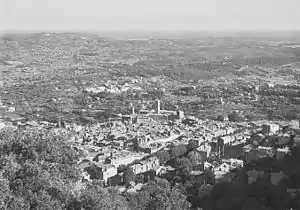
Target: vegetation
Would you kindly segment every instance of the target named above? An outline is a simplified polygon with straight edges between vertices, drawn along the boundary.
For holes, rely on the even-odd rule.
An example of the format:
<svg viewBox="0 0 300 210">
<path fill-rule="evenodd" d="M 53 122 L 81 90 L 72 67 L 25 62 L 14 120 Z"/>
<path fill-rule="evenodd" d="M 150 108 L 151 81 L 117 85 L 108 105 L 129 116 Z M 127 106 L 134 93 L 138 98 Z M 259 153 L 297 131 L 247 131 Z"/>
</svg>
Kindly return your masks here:
<svg viewBox="0 0 300 210">
<path fill-rule="evenodd" d="M 83 155 L 69 144 L 62 134 L 46 130 L 2 130 L 0 134 L 1 141 L 0 146 L 0 185 L 1 193 L 0 200 L 1 208 L 6 209 L 68 209 L 72 210 L 107 209 L 129 210 L 140 209 L 189 209 L 189 204 L 182 193 L 170 185 L 169 181 L 162 179 L 155 179 L 152 173 L 149 174 L 150 178 L 148 183 L 136 194 L 128 194 L 124 197 L 117 189 L 111 188 L 103 188 L 101 183 L 96 181 L 90 182 L 82 182 L 81 170 L 78 166 L 77 163 Z M 136 177 L 130 167 L 120 167 L 124 172 L 124 181 L 127 186 L 132 181 L 139 183 L 145 183 L 145 177 L 141 174 Z M 91 179 L 97 180 L 101 178 L 97 166 L 90 166 L 84 169 L 92 174 Z"/>
<path fill-rule="evenodd" d="M 126 202 L 123 197 L 118 194 L 116 190 L 104 189 L 100 187 L 82 183 L 81 180 L 81 172 L 77 165 L 77 163 L 82 155 L 79 151 L 76 150 L 59 134 L 45 130 L 18 130 L 14 131 L 1 131 L 0 154 L 0 162 L 1 208 L 6 209 L 103 209 L 126 209 Z"/>
</svg>

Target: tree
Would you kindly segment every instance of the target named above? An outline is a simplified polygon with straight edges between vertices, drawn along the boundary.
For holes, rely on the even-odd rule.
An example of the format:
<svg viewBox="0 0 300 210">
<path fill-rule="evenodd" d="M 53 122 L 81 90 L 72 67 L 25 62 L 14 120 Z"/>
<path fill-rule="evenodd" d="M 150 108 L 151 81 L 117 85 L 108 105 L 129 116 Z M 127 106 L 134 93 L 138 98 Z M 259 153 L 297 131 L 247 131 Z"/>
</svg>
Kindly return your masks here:
<svg viewBox="0 0 300 210">
<path fill-rule="evenodd" d="M 274 118 L 274 110 L 268 110 L 267 114 L 268 120 L 273 120 Z"/>
<path fill-rule="evenodd" d="M 179 144 L 181 145 L 177 145 L 172 148 L 170 153 L 171 157 L 172 158 L 176 158 L 186 153 L 187 151 L 187 146 L 183 144 Z"/>
<path fill-rule="evenodd" d="M 92 166 L 89 166 L 83 169 L 90 175 L 90 179 L 94 180 L 95 179 L 99 180 L 103 179 L 103 175 L 102 170 L 101 168 L 95 165 L 90 165 Z"/>
<path fill-rule="evenodd" d="M 190 205 L 186 200 L 186 198 L 178 189 L 172 188 L 170 184 L 167 180 L 163 179 L 156 178 L 155 180 L 149 182 L 139 191 L 137 195 L 128 195 L 125 197 L 129 198 L 129 206 L 131 206 L 133 210 L 137 209 L 156 210 L 161 210 L 165 209 L 174 210 L 182 210 L 189 209 Z"/>
<path fill-rule="evenodd" d="M 192 168 L 192 164 L 190 160 L 186 157 L 181 157 L 183 158 L 176 158 L 175 163 L 176 168 L 187 168 L 191 169 Z"/>
<path fill-rule="evenodd" d="M 199 175 L 195 176 L 191 176 L 191 181 L 192 185 L 196 187 L 198 189 L 202 184 L 203 186 L 204 182 L 203 176 L 197 176 Z"/>
<path fill-rule="evenodd" d="M 29 208 L 40 209 L 62 209 L 66 197 L 69 192 L 73 190 L 73 183 L 80 181 L 80 172 L 76 165 L 82 155 L 79 151 L 75 150 L 65 139 L 64 135 L 45 130 L 29 129 L 25 130 L 5 131 L 0 133 L 2 141 L 0 143 L 0 152 L 1 172 L 3 179 L 9 186 L 10 192 L 7 192 L 11 200 L 7 199 L 8 203 L 4 203 L 5 208 L 12 209 L 25 209 Z"/>
<path fill-rule="evenodd" d="M 106 191 L 97 184 L 92 187 L 81 183 L 81 178 L 79 168 L 77 168 L 77 163 L 82 155 L 80 151 L 74 149 L 65 139 L 64 135 L 45 130 L 21 130 L 0 132 L 1 139 L 0 146 L 0 185 L 1 191 L 0 202 L 1 208 L 6 209 L 79 209 L 83 208 L 98 209 L 128 209 L 126 200 L 115 191 Z"/>
<path fill-rule="evenodd" d="M 198 147 L 199 146 L 197 142 L 195 141 L 189 141 L 187 148 L 188 146 L 188 150 L 194 149 Z"/>
<path fill-rule="evenodd" d="M 171 156 L 170 158 L 170 154 L 169 151 L 165 150 L 161 150 L 163 151 L 159 151 L 155 153 L 155 155 L 158 159 L 159 158 L 160 163 L 162 164 L 170 160 Z"/>
<path fill-rule="evenodd" d="M 89 185 L 81 191 L 79 196 L 74 199 L 72 199 L 68 206 L 69 208 L 67 209 L 74 209 L 74 207 L 79 210 L 82 209 L 108 210 L 112 209 L 123 210 L 129 210 L 128 204 L 124 197 L 120 195 L 117 189 L 111 188 L 105 188 L 105 189 L 97 186 Z"/>
<path fill-rule="evenodd" d="M 261 210 L 262 208 L 260 204 L 256 199 L 252 198 L 247 198 L 243 205 L 242 210 L 252 210 L 254 209 Z"/>
<path fill-rule="evenodd" d="M 240 116 L 238 112 L 232 112 L 232 113 L 228 115 L 228 117 L 229 121 L 236 122 L 242 121 L 242 117 Z"/>
<path fill-rule="evenodd" d="M 127 199 L 128 203 L 129 206 L 131 210 L 144 210 L 150 201 L 151 199 L 150 194 L 151 193 L 145 190 L 141 190 L 143 191 L 138 191 L 140 192 L 136 194 L 136 193 L 133 194 L 129 193 L 125 193 L 125 198 Z"/>
<path fill-rule="evenodd" d="M 137 175 L 136 176 L 136 182 L 139 183 L 144 183 L 144 175 L 143 174 L 139 174 Z"/>
<path fill-rule="evenodd" d="M 136 176 L 131 167 L 127 167 L 124 172 L 123 177 L 124 182 L 126 185 L 130 185 L 128 184 L 132 181 L 135 181 L 136 180 Z"/>
<path fill-rule="evenodd" d="M 202 162 L 204 162 L 204 157 L 202 157 L 202 156 L 199 152 L 193 151 L 192 151 L 188 153 L 187 157 L 191 162 L 193 166 L 195 166 Z"/>
</svg>

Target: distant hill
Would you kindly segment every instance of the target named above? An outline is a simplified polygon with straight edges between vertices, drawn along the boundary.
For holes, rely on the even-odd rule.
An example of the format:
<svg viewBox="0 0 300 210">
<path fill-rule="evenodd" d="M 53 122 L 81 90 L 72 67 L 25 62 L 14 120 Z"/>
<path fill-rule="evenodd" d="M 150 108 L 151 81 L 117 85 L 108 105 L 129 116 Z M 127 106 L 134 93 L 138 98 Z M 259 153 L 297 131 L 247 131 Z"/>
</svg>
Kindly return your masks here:
<svg viewBox="0 0 300 210">
<path fill-rule="evenodd" d="M 71 48 L 74 54 L 79 53 L 82 47 L 88 55 L 93 47 L 98 48 L 90 53 L 95 56 L 94 65 L 102 55 L 94 52 L 104 50 L 107 58 L 112 61 L 117 60 L 139 60 L 141 56 L 144 60 L 137 62 L 137 70 L 132 70 L 131 66 L 125 69 L 119 70 L 124 72 L 127 69 L 133 73 L 144 75 L 164 75 L 174 79 L 200 80 L 202 79 L 206 80 L 218 77 L 231 75 L 242 76 L 254 75 L 263 77 L 273 73 L 276 69 L 279 74 L 292 74 L 299 71 L 299 67 L 295 62 L 300 62 L 300 49 L 287 48 L 281 45 L 277 46 L 268 45 L 272 41 L 287 41 L 297 44 L 297 38 L 298 32 L 271 34 L 258 33 L 222 32 L 214 32 L 212 36 L 208 36 L 211 32 L 158 32 L 160 38 L 156 38 L 149 33 L 145 32 L 136 33 L 132 31 L 119 33 L 121 32 L 100 32 L 96 34 L 97 35 L 84 32 L 77 33 L 73 32 L 67 33 L 45 33 L 47 32 L 28 34 L 24 33 L 10 34 L 5 34 L 0 40 L 0 53 L 9 45 L 12 51 L 17 52 L 20 47 L 24 47 L 30 51 L 36 44 L 49 50 L 49 55 L 43 55 L 52 62 L 50 56 L 57 52 L 51 50 L 57 42 L 57 37 L 61 40 L 69 40 L 65 43 L 61 41 L 59 45 L 65 47 L 65 54 Z M 152 39 L 127 40 L 128 37 L 136 37 L 140 38 L 144 36 Z M 83 46 L 72 46 L 73 41 Z M 113 39 L 115 35 L 119 35 L 118 40 Z M 47 49 L 46 43 L 51 43 L 51 46 Z M 7 60 L 0 55 L 0 60 Z M 281 66 L 292 63 L 292 66 Z M 110 39 L 102 38 L 104 37 L 111 37 Z M 143 68 L 139 68 L 140 63 Z M 68 39 L 60 39 L 66 37 Z"/>
</svg>

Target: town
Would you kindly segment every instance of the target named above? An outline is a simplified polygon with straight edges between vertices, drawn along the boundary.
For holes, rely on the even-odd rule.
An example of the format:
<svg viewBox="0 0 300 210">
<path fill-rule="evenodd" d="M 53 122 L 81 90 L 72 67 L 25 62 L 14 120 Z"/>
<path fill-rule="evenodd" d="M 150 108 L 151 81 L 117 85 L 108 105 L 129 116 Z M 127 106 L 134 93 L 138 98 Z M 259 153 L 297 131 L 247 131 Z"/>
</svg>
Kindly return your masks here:
<svg viewBox="0 0 300 210">
<path fill-rule="evenodd" d="M 2 37 L 2 44 L 6 49 L 1 57 L 0 130 L 1 181 L 8 200 L 15 195 L 11 209 L 25 209 L 29 206 L 50 205 L 41 209 L 222 209 L 241 209 L 252 204 L 253 209 L 296 209 L 300 206 L 299 157 L 300 152 L 299 57 L 295 56 L 288 42 L 280 45 L 270 41 L 260 40 L 254 46 L 250 40 L 230 42 L 225 38 L 196 40 L 192 39 L 141 39 L 113 40 L 91 35 L 55 33 L 41 33 L 31 35 Z M 219 41 L 227 46 L 219 55 L 203 54 L 198 48 L 218 49 Z M 252 58 L 253 54 L 261 52 L 263 48 L 268 48 L 267 52 L 286 53 L 279 56 Z M 231 49 L 244 49 L 245 45 L 252 50 L 247 59 L 233 53 Z M 190 54 L 186 56 L 180 55 L 183 48 Z M 34 195 L 36 199 L 26 200 Z"/>
</svg>

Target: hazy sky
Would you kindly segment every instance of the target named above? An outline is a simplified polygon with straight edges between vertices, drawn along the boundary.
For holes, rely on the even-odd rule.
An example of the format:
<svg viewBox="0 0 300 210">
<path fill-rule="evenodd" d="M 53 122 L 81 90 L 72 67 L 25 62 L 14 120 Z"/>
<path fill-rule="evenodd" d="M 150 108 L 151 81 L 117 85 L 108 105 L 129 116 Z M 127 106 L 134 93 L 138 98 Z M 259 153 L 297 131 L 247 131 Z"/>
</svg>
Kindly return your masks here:
<svg viewBox="0 0 300 210">
<path fill-rule="evenodd" d="M 54 30 L 159 30 L 262 30 L 300 30 L 300 0 L 0 0 L 0 29 L 21 30 L 37 30 L 41 31 Z"/>
</svg>

